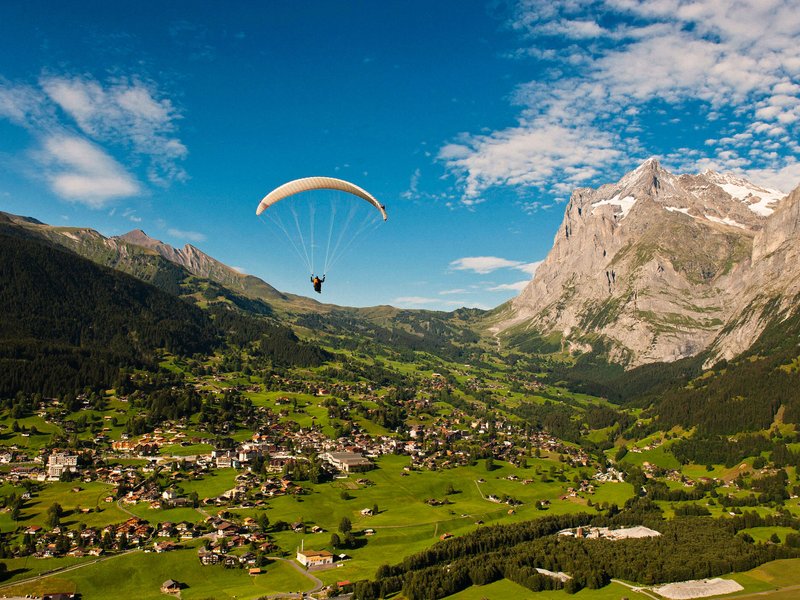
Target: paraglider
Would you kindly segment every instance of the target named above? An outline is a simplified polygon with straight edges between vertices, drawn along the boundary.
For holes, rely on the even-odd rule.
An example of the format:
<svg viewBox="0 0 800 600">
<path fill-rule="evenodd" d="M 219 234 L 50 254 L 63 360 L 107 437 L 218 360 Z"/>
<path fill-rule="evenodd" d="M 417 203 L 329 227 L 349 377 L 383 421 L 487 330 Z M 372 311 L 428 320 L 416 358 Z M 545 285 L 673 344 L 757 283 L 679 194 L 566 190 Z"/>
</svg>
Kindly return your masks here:
<svg viewBox="0 0 800 600">
<path fill-rule="evenodd" d="M 325 273 L 321 279 L 317 276 L 312 274 L 310 279 L 313 285 L 314 291 L 321 294 L 321 288 L 322 284 L 325 280 Z"/>
<path fill-rule="evenodd" d="M 311 273 L 311 282 L 315 292 L 320 293 L 329 268 L 354 242 L 363 233 L 388 218 L 385 207 L 371 194 L 362 188 L 345 180 L 329 177 L 308 177 L 289 181 L 269 192 L 258 204 L 256 214 L 268 218 L 281 230 L 299 257 L 304 260 Z M 327 229 L 328 236 L 325 251 L 323 277 L 315 275 L 314 263 L 316 244 L 314 239 L 321 237 L 315 229 Z M 350 212 L 343 223 L 336 223 L 336 200 Z M 303 196 L 308 203 L 308 220 L 304 219 L 298 213 L 297 207 L 304 204 L 292 196 Z M 319 211 L 322 218 L 315 221 L 321 198 L 331 199 L 331 212 Z M 281 210 L 291 215 L 296 230 L 293 234 L 281 218 Z M 351 201 L 354 197 L 363 200 L 376 209 L 382 219 L 378 221 L 377 214 L 370 208 L 359 209 L 363 204 Z M 344 234 L 355 219 L 357 230 L 353 233 Z M 359 225 L 355 215 L 360 211 L 363 222 Z M 320 190 L 328 190 L 327 194 L 312 193 Z M 279 202 L 286 210 L 275 207 Z M 309 229 L 303 233 L 307 224 Z"/>
<path fill-rule="evenodd" d="M 326 177 L 310 177 L 294 180 L 286 183 L 273 190 L 262 199 L 255 213 L 259 215 L 270 206 L 283 199 L 305 191 L 328 189 L 343 191 L 361 198 L 374 205 L 380 212 L 385 222 L 388 217 L 384 207 L 375 197 L 356 185 L 341 179 Z"/>
</svg>

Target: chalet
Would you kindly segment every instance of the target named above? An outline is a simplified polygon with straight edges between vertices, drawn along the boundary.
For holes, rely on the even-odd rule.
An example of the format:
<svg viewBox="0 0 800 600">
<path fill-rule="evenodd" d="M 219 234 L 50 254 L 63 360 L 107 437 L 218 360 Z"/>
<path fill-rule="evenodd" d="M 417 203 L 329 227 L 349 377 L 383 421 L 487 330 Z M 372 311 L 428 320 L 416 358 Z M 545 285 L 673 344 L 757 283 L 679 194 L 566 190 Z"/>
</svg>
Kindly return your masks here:
<svg viewBox="0 0 800 600">
<path fill-rule="evenodd" d="M 162 542 L 156 542 L 153 547 L 154 551 L 158 553 L 166 552 L 180 548 L 180 546 L 170 541 L 164 541 Z"/>
<path fill-rule="evenodd" d="M 166 594 L 179 594 L 181 589 L 181 584 L 178 582 L 171 579 L 167 579 L 161 586 L 160 591 Z"/>
<path fill-rule="evenodd" d="M 224 555 L 221 559 L 223 566 L 231 568 L 238 566 L 238 558 L 233 555 Z"/>
<path fill-rule="evenodd" d="M 338 471 L 347 473 L 364 471 L 373 468 L 373 463 L 361 454 L 353 452 L 326 452 L 319 457 Z"/>
<path fill-rule="evenodd" d="M 333 564 L 333 554 L 324 550 L 320 551 L 308 550 L 309 551 L 301 550 L 297 550 L 296 560 L 305 566 L 310 567 Z"/>
<path fill-rule="evenodd" d="M 216 528 L 217 535 L 223 537 L 229 537 L 235 535 L 238 531 L 238 527 L 232 523 L 225 521 L 223 521 L 217 525 Z"/>
<path fill-rule="evenodd" d="M 220 558 L 218 554 L 214 552 L 209 551 L 202 547 L 198 551 L 198 557 L 202 565 L 213 565 L 218 563 Z"/>
</svg>

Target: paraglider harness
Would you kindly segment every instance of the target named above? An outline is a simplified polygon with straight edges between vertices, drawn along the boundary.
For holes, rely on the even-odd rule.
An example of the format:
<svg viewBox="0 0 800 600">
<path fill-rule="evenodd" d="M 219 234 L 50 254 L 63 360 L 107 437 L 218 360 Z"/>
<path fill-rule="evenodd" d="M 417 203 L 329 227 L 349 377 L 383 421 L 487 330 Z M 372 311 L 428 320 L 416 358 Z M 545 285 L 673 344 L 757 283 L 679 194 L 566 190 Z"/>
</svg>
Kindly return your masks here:
<svg viewBox="0 0 800 600">
<path fill-rule="evenodd" d="M 325 280 L 325 273 L 321 279 L 318 277 L 312 274 L 310 279 L 313 285 L 315 293 L 321 293 L 322 284 Z"/>
</svg>

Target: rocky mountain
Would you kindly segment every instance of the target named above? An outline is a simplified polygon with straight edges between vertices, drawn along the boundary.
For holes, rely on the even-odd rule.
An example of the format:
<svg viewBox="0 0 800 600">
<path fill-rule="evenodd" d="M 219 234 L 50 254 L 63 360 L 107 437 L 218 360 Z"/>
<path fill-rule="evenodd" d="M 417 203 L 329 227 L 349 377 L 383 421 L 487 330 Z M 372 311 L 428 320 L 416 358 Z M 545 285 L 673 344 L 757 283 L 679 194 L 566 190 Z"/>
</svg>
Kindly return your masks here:
<svg viewBox="0 0 800 600">
<path fill-rule="evenodd" d="M 288 302 L 290 298 L 262 280 L 253 276 L 241 273 L 206 254 L 190 244 L 186 244 L 182 249 L 178 249 L 148 236 L 144 231 L 137 229 L 118 237 L 108 238 L 110 244 L 130 245 L 150 250 L 170 262 L 181 266 L 193 275 L 214 281 L 227 288 L 251 298 L 272 302 Z"/>
<path fill-rule="evenodd" d="M 280 310 L 303 312 L 325 311 L 326 306 L 310 299 L 281 292 L 259 278 L 241 273 L 188 244 L 179 249 L 151 237 L 141 230 L 134 230 L 121 236 L 107 237 L 90 228 L 52 226 L 30 218 L 2 213 L 6 220 L 27 235 L 47 239 L 99 264 L 134 276 L 177 296 L 184 290 L 182 286 L 190 276 L 210 280 L 235 293 L 253 300 L 264 302 Z"/>
<path fill-rule="evenodd" d="M 632 366 L 661 361 L 672 361 L 710 350 L 710 362 L 734 356 L 751 345 L 769 321 L 793 309 L 800 284 L 800 264 L 795 247 L 800 231 L 800 191 L 788 195 L 730 175 L 709 171 L 696 175 L 675 175 L 663 169 L 656 159 L 650 159 L 614 184 L 574 190 L 552 249 L 523 293 L 490 315 L 491 332 L 515 345 L 536 338 L 569 350 L 603 350 L 611 360 Z"/>
</svg>

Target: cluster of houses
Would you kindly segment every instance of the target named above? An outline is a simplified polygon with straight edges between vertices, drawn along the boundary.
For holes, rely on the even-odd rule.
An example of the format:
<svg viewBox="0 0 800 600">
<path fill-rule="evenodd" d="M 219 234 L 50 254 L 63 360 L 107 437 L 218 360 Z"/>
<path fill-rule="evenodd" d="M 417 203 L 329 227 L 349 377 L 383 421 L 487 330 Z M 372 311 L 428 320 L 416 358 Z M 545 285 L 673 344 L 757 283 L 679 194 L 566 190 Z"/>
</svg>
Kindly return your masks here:
<svg viewBox="0 0 800 600">
<path fill-rule="evenodd" d="M 27 546 L 33 556 L 39 558 L 49 558 L 59 556 L 70 556 L 79 557 L 92 555 L 98 556 L 109 550 L 120 550 L 130 548 L 144 548 L 150 541 L 154 532 L 153 527 L 146 521 L 137 517 L 132 517 L 123 523 L 111 525 L 102 528 L 88 527 L 81 529 L 69 529 L 60 525 L 49 530 L 34 524 L 24 530 Z"/>
</svg>

